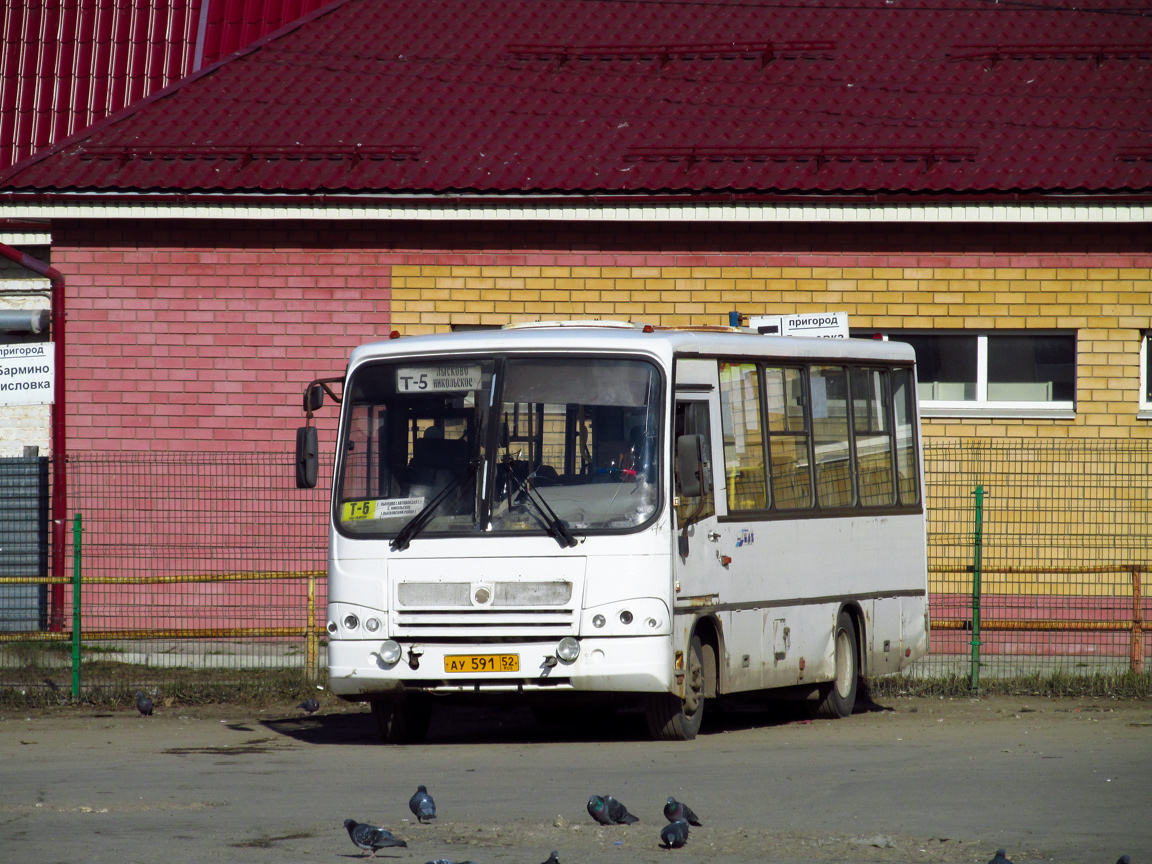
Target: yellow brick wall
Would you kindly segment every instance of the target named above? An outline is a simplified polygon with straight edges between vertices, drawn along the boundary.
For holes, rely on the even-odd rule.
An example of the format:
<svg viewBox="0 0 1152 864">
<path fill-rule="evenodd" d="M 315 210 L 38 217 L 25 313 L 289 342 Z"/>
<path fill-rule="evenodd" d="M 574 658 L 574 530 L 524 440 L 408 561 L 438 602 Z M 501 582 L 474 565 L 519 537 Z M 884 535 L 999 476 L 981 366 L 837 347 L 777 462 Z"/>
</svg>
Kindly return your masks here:
<svg viewBox="0 0 1152 864">
<path fill-rule="evenodd" d="M 539 320 L 598 319 L 632 320 L 672 326 L 727 323 L 729 311 L 737 309 L 746 315 L 847 310 L 853 328 L 1018 329 L 1076 330 L 1078 337 L 1076 420 L 992 419 L 925 420 L 927 438 L 1152 438 L 1152 421 L 1137 419 L 1140 343 L 1144 329 L 1152 327 L 1152 268 L 1131 269 L 1049 268 L 629 266 L 394 265 L 392 272 L 392 321 L 395 328 L 408 335 L 449 330 L 452 324 L 498 325 Z"/>
</svg>

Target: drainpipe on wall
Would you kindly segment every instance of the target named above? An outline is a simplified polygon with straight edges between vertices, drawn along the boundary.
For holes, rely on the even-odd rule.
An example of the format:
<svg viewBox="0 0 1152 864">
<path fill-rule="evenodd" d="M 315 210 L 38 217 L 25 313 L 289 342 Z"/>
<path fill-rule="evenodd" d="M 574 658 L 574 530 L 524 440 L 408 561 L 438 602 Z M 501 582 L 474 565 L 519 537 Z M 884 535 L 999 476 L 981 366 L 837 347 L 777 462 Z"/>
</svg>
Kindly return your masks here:
<svg viewBox="0 0 1152 864">
<path fill-rule="evenodd" d="M 50 590 L 49 632 L 62 632 L 64 623 L 65 553 L 65 526 L 67 514 L 65 350 L 65 318 L 64 277 L 58 270 L 43 262 L 6 244 L 0 243 L 0 255 L 48 279 L 51 286 L 51 332 L 56 351 L 54 388 L 55 396 L 51 409 L 51 448 L 53 475 L 51 502 L 52 544 L 51 574 L 53 578 Z"/>
</svg>

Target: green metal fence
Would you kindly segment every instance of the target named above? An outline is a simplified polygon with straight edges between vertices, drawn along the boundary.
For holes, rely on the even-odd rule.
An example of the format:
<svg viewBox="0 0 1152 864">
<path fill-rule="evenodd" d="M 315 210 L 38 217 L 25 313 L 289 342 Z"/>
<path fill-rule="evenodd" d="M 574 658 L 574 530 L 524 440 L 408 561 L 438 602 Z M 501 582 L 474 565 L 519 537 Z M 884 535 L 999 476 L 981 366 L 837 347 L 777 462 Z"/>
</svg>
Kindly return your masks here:
<svg viewBox="0 0 1152 864">
<path fill-rule="evenodd" d="M 0 696 L 29 699 L 133 693 L 144 688 L 169 699 L 309 686 L 323 681 L 327 489 L 332 466 L 322 466 L 319 489 L 296 490 L 291 454 L 179 454 L 104 454 L 69 458 L 70 518 L 65 591 L 55 591 L 43 561 L 0 570 L 0 585 L 20 601 L 0 615 Z M 973 681 L 1050 672 L 1077 674 L 1143 670 L 1152 628 L 1141 582 L 1152 563 L 1152 443 L 1039 441 L 932 443 L 925 450 L 932 652 L 912 670 L 916 677 L 971 676 Z M 44 547 L 44 525 L 0 520 L 0 548 Z"/>
</svg>

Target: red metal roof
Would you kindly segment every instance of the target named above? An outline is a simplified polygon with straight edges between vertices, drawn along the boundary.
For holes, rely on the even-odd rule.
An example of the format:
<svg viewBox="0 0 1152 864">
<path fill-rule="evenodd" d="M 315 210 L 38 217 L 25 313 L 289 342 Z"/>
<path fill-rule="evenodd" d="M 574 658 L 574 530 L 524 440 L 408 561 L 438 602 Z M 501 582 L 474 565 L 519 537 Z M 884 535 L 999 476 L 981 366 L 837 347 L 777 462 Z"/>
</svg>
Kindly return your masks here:
<svg viewBox="0 0 1152 864">
<path fill-rule="evenodd" d="M 1088 0 L 917 2 L 913 0 L 858 0 L 816 3 L 733 0 L 345 0 L 304 18 L 286 31 L 97 125 L 48 154 L 0 175 L 0 187 L 10 190 L 362 192 L 932 192 L 1148 192 L 1152 186 L 1152 6 Z"/>
<path fill-rule="evenodd" d="M 237 50 L 322 5 L 327 0 L 47 0 L 4 3 L 0 15 L 0 165 L 7 166 Z"/>
</svg>

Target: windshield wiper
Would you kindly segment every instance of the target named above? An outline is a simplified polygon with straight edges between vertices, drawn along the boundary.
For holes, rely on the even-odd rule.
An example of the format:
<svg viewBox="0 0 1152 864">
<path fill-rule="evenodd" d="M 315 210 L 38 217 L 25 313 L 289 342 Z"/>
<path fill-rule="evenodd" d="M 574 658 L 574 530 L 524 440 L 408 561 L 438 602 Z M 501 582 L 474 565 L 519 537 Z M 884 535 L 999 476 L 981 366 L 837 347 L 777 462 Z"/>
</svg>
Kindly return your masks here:
<svg viewBox="0 0 1152 864">
<path fill-rule="evenodd" d="M 526 499 L 534 506 L 549 535 L 553 537 L 561 547 L 571 548 L 577 546 L 579 541 L 571 531 L 566 522 L 555 513 L 543 497 L 532 488 L 530 478 L 523 483 L 517 478 L 509 465 L 508 474 L 524 494 Z"/>
<path fill-rule="evenodd" d="M 465 483 L 475 476 L 480 460 L 475 458 L 462 473 L 458 475 L 451 481 L 426 505 L 403 526 L 389 545 L 392 551 L 403 551 L 410 545 L 410 541 L 426 526 L 442 502 L 452 493 L 458 489 Z"/>
</svg>

